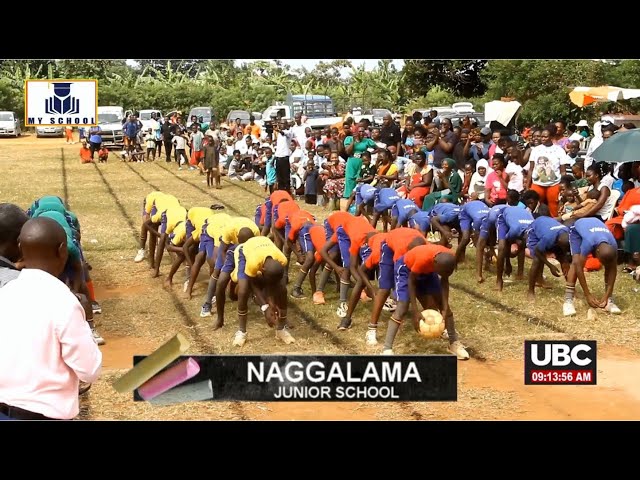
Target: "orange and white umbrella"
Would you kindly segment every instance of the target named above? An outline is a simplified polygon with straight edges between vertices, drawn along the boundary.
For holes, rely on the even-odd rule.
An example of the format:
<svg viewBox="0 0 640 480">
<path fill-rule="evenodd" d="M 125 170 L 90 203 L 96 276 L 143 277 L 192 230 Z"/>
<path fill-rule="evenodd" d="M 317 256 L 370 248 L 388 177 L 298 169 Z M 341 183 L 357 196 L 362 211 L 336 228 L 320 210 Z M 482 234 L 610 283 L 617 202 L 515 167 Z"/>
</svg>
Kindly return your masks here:
<svg viewBox="0 0 640 480">
<path fill-rule="evenodd" d="M 601 86 L 599 87 L 577 87 L 572 90 L 569 95 L 572 102 L 579 107 L 587 106 L 594 103 L 613 102 L 640 97 L 640 89 L 629 89 L 610 86 Z"/>
</svg>

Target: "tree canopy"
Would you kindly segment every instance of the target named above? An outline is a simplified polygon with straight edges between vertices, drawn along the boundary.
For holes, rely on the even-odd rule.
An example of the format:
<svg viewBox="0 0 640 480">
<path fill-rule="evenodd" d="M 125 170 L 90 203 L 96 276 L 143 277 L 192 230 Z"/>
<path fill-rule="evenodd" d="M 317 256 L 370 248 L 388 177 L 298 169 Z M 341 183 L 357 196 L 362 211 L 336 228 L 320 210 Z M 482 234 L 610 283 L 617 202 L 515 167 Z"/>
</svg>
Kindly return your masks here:
<svg viewBox="0 0 640 480">
<path fill-rule="evenodd" d="M 295 94 L 324 94 L 333 97 L 337 112 L 344 113 L 353 108 L 388 108 L 394 111 L 410 113 L 411 109 L 452 103 L 456 101 L 471 101 L 479 112 L 486 102 L 504 97 L 516 98 L 523 106 L 520 121 L 542 124 L 557 119 L 576 121 L 582 118 L 592 120 L 606 109 L 637 111 L 640 101 L 630 101 L 579 108 L 571 104 L 568 93 L 576 86 L 612 85 L 627 88 L 640 88 L 640 60 L 407 60 L 399 72 L 391 60 L 380 60 L 375 68 L 369 71 L 346 60 L 321 61 L 312 70 L 293 68 L 279 60 L 250 62 L 239 64 L 233 60 L 170 60 L 138 59 L 133 66 L 122 60 L 0 60 L 0 109 L 16 111 L 22 118 L 24 79 L 97 78 L 99 82 L 99 103 L 121 105 L 128 109 L 158 108 L 163 111 L 188 110 L 194 106 L 212 106 L 222 118 L 231 109 L 261 111 L 278 100 L 283 100 L 288 92 Z"/>
</svg>

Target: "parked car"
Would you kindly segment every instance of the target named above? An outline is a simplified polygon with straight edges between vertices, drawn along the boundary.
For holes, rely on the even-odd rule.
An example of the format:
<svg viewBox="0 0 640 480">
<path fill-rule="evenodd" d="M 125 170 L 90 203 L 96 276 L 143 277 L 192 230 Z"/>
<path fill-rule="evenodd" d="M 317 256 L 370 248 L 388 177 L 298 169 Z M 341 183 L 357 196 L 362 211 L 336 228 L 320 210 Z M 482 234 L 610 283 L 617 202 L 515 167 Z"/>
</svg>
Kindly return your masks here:
<svg viewBox="0 0 640 480">
<path fill-rule="evenodd" d="M 141 122 L 143 126 L 143 130 L 147 131 L 150 127 L 151 117 L 152 113 L 156 113 L 156 118 L 158 121 L 162 121 L 162 114 L 160 110 L 154 109 L 144 109 L 139 112 L 138 118 Z"/>
<path fill-rule="evenodd" d="M 241 110 L 233 110 L 228 113 L 226 120 L 227 123 L 233 122 L 237 119 L 240 118 L 242 126 L 246 126 L 250 122 L 250 118 L 251 114 L 247 111 Z"/>
<path fill-rule="evenodd" d="M 0 111 L 0 136 L 12 136 L 17 137 L 21 135 L 20 121 L 17 117 L 16 113 L 12 111 Z"/>
<path fill-rule="evenodd" d="M 65 127 L 54 127 L 48 126 L 46 127 L 36 127 L 36 138 L 47 137 L 59 137 L 63 138 L 65 135 Z"/>
<path fill-rule="evenodd" d="M 193 107 L 189 113 L 186 125 L 188 129 L 191 125 L 191 120 L 192 116 L 196 116 L 198 118 L 202 117 L 204 123 L 209 124 L 214 120 L 214 109 L 211 107 Z"/>
</svg>

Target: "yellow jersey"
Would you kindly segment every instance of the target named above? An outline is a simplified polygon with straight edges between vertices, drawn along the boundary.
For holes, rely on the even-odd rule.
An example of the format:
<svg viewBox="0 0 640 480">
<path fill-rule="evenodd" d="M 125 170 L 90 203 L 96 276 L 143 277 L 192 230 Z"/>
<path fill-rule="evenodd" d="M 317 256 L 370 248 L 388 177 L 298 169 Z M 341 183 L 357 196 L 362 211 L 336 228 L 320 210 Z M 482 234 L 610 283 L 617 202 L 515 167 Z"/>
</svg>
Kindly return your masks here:
<svg viewBox="0 0 640 480">
<path fill-rule="evenodd" d="M 177 224 L 174 228 L 170 238 L 171 238 L 170 242 L 175 246 L 182 246 L 186 239 L 186 222 L 182 221 Z"/>
<path fill-rule="evenodd" d="M 205 222 L 208 218 L 214 214 L 214 211 L 209 208 L 199 207 L 194 207 L 188 210 L 187 217 L 194 229 L 191 236 L 195 241 L 199 241 L 203 226 Z"/>
<path fill-rule="evenodd" d="M 269 238 L 261 236 L 256 236 L 248 240 L 243 244 L 239 245 L 234 252 L 235 268 L 231 274 L 231 278 L 234 282 L 238 282 L 238 272 L 240 255 L 242 254 L 245 259 L 244 274 L 251 278 L 255 278 L 262 274 L 262 270 L 265 260 L 270 257 L 277 261 L 285 268 L 287 264 L 287 260 L 285 256 Z"/>
<path fill-rule="evenodd" d="M 162 214 L 168 209 L 172 207 L 179 207 L 180 204 L 177 198 L 172 195 L 164 194 L 155 199 L 154 204 L 156 208 L 156 212 L 151 218 L 152 223 L 159 223 L 161 220 Z"/>
<path fill-rule="evenodd" d="M 165 194 L 159 191 L 155 191 L 150 193 L 145 197 L 144 205 L 144 209 L 147 214 L 151 214 L 152 208 L 156 199 L 160 196 L 165 195 Z"/>
<path fill-rule="evenodd" d="M 222 241 L 227 244 L 238 244 L 238 233 L 243 228 L 249 228 L 254 233 L 255 237 L 260 235 L 260 231 L 256 225 L 254 220 L 244 217 L 232 217 L 227 223 L 221 234 Z"/>
<path fill-rule="evenodd" d="M 177 224 L 181 221 L 186 221 L 187 211 L 184 207 L 178 206 L 180 207 L 171 207 L 165 211 L 166 221 L 165 231 L 161 233 L 171 234 L 174 230 Z"/>
<path fill-rule="evenodd" d="M 219 246 L 220 240 L 219 240 L 222 235 L 224 229 L 232 217 L 225 213 L 217 213 L 207 218 L 207 223 L 206 232 L 212 239 L 215 246 Z"/>
</svg>

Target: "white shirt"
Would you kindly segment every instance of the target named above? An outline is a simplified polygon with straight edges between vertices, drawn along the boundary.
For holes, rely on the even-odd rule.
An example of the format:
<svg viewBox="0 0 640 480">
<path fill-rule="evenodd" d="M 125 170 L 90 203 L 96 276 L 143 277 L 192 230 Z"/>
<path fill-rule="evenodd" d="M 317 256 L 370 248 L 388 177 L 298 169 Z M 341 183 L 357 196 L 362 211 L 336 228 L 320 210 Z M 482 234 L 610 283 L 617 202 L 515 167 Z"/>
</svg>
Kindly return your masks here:
<svg viewBox="0 0 640 480">
<path fill-rule="evenodd" d="M 243 137 L 243 139 L 236 141 L 234 146 L 234 150 L 236 150 L 240 151 L 240 154 L 243 155 L 247 154 L 248 150 L 248 147 L 245 139 Z"/>
<path fill-rule="evenodd" d="M 274 153 L 276 157 L 286 157 L 290 156 L 291 152 L 290 147 L 291 139 L 293 135 L 292 129 L 279 132 L 276 139 L 276 148 Z"/>
<path fill-rule="evenodd" d="M 300 126 L 296 125 L 290 128 L 291 132 L 301 148 L 304 149 L 308 139 L 306 135 L 306 128 L 310 128 L 308 124 L 302 123 Z"/>
<path fill-rule="evenodd" d="M 185 150 L 186 145 L 186 141 L 184 137 L 177 135 L 173 137 L 172 141 L 175 145 L 175 149 L 178 150 Z"/>
<path fill-rule="evenodd" d="M 78 388 L 80 380 L 91 383 L 98 378 L 102 364 L 102 354 L 94 341 L 81 304 L 65 284 L 48 273 L 37 269 L 23 269 L 19 277 L 0 289 L 1 316 L 0 321 L 0 402 L 57 419 L 72 419 L 79 414 Z M 47 308 L 34 308 L 34 295 L 38 295 L 38 301 Z"/>
<path fill-rule="evenodd" d="M 529 163 L 534 162 L 532 174 L 532 179 L 535 184 L 543 187 L 552 186 L 558 184 L 560 180 L 560 165 L 570 165 L 572 162 L 563 148 L 555 144 L 550 146 L 540 145 L 532 148 Z"/>
<path fill-rule="evenodd" d="M 519 165 L 512 161 L 510 161 L 506 167 L 505 171 L 509 176 L 508 189 L 515 190 L 520 193 L 524 190 L 523 181 L 523 168 Z"/>
</svg>

